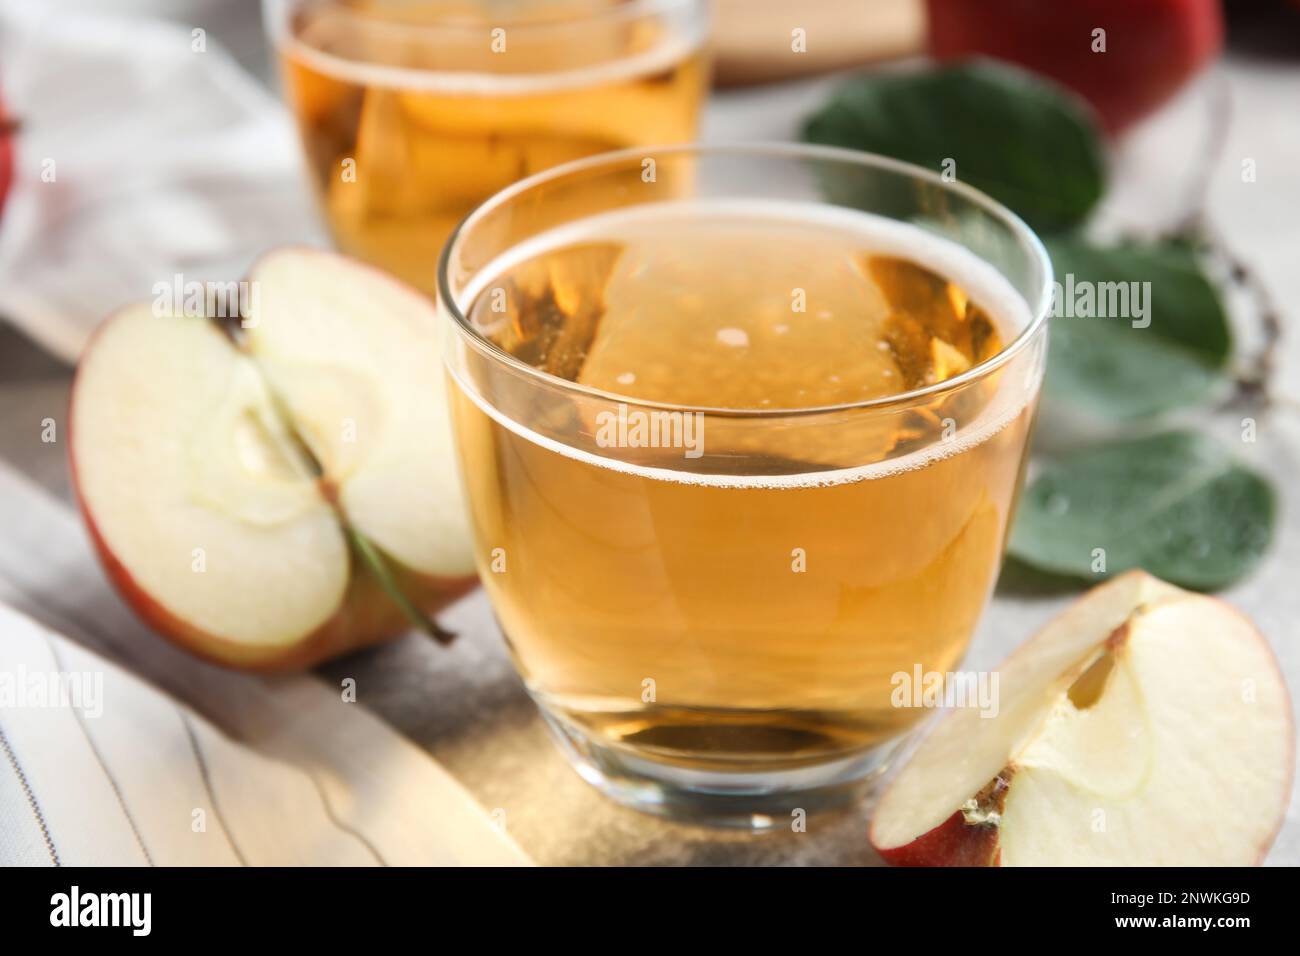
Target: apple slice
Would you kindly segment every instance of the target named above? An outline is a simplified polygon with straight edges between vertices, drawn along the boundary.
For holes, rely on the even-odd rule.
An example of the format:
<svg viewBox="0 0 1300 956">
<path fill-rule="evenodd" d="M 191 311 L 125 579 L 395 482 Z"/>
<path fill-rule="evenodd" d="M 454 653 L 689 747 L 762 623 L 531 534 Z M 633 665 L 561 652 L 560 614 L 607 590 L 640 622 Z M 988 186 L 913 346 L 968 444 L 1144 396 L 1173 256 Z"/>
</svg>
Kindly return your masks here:
<svg viewBox="0 0 1300 956">
<path fill-rule="evenodd" d="M 331 253 L 293 248 L 268 255 L 252 275 L 247 335 L 237 343 L 210 320 L 157 315 L 145 304 L 115 314 L 100 328 L 81 360 L 72 396 L 71 453 L 74 481 L 95 545 L 113 581 L 136 611 L 156 629 L 203 656 L 231 666 L 282 670 L 304 666 L 409 630 L 411 609 L 433 614 L 475 583 L 470 538 L 454 464 L 433 308 L 429 301 L 371 269 Z"/>
<path fill-rule="evenodd" d="M 1247 619 L 1221 601 L 1175 588 L 1141 572 L 1129 572 L 1092 590 L 1009 657 L 999 669 L 999 711 L 987 719 L 974 709 L 955 710 L 941 720 L 882 794 L 871 824 L 871 844 L 894 865 L 1245 865 L 1258 863 L 1271 844 L 1287 807 L 1294 766 L 1294 728 L 1287 690 L 1269 646 Z"/>
</svg>

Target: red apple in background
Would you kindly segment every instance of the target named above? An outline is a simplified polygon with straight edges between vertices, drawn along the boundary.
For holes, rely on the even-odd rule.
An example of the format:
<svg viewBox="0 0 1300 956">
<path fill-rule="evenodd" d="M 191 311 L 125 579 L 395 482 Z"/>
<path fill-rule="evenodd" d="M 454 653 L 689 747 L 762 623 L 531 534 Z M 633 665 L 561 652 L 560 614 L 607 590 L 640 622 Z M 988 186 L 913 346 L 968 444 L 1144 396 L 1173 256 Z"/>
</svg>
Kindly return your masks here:
<svg viewBox="0 0 1300 956">
<path fill-rule="evenodd" d="M 110 578 L 133 609 L 155 629 L 198 655 L 229 666 L 263 670 L 294 670 L 412 629 L 397 600 L 431 614 L 472 587 L 475 580 L 469 531 L 452 449 L 436 315 L 429 300 L 375 270 L 330 252 L 286 248 L 264 256 L 248 276 L 245 328 L 231 336 L 207 318 L 161 314 L 148 302 L 116 313 L 97 331 L 80 361 L 71 399 L 70 448 L 74 484 L 94 543 Z"/>
<path fill-rule="evenodd" d="M 7 195 L 12 181 L 13 167 L 13 134 L 16 127 L 15 121 L 6 114 L 4 103 L 0 99 L 0 216 L 2 216 Z"/>
<path fill-rule="evenodd" d="M 998 866 L 1254 865 L 1262 861 L 1285 815 L 1294 772 L 1295 738 L 1289 694 L 1269 645 L 1246 618 L 1218 599 L 1190 593 L 1135 570 L 1094 588 L 1004 661 L 997 671 L 996 714 L 963 707 L 944 716 L 884 791 L 873 816 L 870 842 L 893 865 Z"/>
<path fill-rule="evenodd" d="M 940 60 L 982 55 L 1009 61 L 1049 77 L 1078 92 L 1093 105 L 1107 131 L 1118 132 L 1165 102 L 1193 75 L 1219 52 L 1223 42 L 1223 21 L 1219 0 L 1071 0 L 1062 3 L 1039 0 L 928 0 L 930 54 Z M 1105 52 L 1094 52 L 1094 30 L 1104 30 Z"/>
</svg>

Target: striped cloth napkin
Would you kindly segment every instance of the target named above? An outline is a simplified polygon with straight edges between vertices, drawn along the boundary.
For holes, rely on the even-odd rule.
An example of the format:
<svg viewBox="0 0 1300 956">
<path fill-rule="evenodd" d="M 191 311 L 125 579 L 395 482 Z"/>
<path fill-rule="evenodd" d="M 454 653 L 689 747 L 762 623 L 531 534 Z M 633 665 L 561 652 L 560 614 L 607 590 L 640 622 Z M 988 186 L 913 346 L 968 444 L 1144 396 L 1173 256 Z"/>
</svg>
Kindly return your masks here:
<svg viewBox="0 0 1300 956">
<path fill-rule="evenodd" d="M 518 865 L 530 861 L 444 769 L 391 728 L 315 676 L 261 677 L 229 672 L 192 658 L 144 629 L 105 583 L 76 514 L 0 461 L 0 645 L 0 865 Z"/>
</svg>

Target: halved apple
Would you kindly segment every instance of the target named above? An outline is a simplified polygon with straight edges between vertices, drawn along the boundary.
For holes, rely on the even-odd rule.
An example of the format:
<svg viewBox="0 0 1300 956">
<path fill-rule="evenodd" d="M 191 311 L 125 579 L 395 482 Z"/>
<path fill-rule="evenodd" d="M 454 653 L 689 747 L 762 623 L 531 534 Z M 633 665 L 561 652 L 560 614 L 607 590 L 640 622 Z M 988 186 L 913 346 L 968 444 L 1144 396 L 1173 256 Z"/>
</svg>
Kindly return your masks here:
<svg viewBox="0 0 1300 956">
<path fill-rule="evenodd" d="M 871 843 L 894 865 L 1246 865 L 1260 862 L 1285 815 L 1294 769 L 1295 738 L 1289 696 L 1269 646 L 1246 618 L 1219 600 L 1181 590 L 1140 572 L 1130 572 L 1092 590 L 1007 659 L 999 669 L 1000 709 L 992 718 L 972 709 L 955 710 L 942 719 L 883 793 L 872 820 Z"/>
<path fill-rule="evenodd" d="M 132 306 L 112 316 L 99 330 L 81 359 L 71 402 L 71 454 L 75 484 L 94 543 L 110 576 L 129 603 L 156 629 L 210 660 L 234 666 L 278 670 L 300 667 L 409 630 L 411 609 L 434 613 L 474 585 L 471 540 L 454 463 L 434 308 L 426 299 L 374 270 L 330 252 L 293 248 L 269 253 L 251 272 L 244 328 L 233 337 L 207 319 L 156 315 L 149 305 Z"/>
</svg>

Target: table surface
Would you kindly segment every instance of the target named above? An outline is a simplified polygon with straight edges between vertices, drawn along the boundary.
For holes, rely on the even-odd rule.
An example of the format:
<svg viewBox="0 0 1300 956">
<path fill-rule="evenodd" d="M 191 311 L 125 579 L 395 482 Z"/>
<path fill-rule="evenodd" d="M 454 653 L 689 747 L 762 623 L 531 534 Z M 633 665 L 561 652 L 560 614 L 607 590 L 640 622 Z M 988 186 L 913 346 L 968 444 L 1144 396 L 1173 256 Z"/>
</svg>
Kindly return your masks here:
<svg viewBox="0 0 1300 956">
<path fill-rule="evenodd" d="M 462 636 L 450 650 L 414 636 L 325 666 L 329 679 L 355 678 L 359 699 L 443 763 L 490 810 L 503 809 L 511 835 L 542 864 L 876 864 L 865 837 L 870 802 L 811 820 L 805 833 L 779 831 L 757 836 L 673 824 L 623 808 L 603 798 L 572 771 L 558 753 L 510 664 L 484 596 L 478 591 L 449 611 L 445 622 Z M 1294 122 L 1300 95 L 1300 68 L 1283 61 L 1232 56 L 1153 122 L 1123 142 L 1113 162 L 1113 185 L 1100 221 L 1113 229 L 1154 231 L 1179 219 L 1187 199 L 1186 159 L 1207 146 L 1207 103 L 1214 90 L 1228 89 L 1235 111 L 1210 185 L 1208 214 L 1239 257 L 1253 264 L 1278 303 L 1300 303 L 1300 219 L 1300 130 Z M 1282 494 L 1281 522 L 1273 549 L 1256 573 L 1222 595 L 1250 614 L 1273 643 L 1292 691 L 1300 686 L 1300 593 L 1295 573 L 1300 564 L 1300 523 L 1295 475 L 1300 472 L 1300 387 L 1300 345 L 1293 328 L 1287 327 L 1278 358 L 1282 401 L 1268 411 L 1221 410 L 1196 414 L 1197 426 L 1239 445 L 1242 415 L 1258 416 L 1258 441 L 1240 452 L 1273 479 Z M 71 503 L 63 449 L 37 440 L 42 417 L 64 420 L 71 370 L 0 325 L 0 457 Z M 705 140 L 792 139 L 800 117 L 822 100 L 834 80 L 819 79 L 714 96 L 705 119 Z M 981 624 L 965 666 L 989 668 L 1076 595 L 1077 588 L 1009 567 Z M 1293 793 L 1288 820 L 1268 860 L 1274 864 L 1300 864 L 1300 795 Z M 1261 181 L 1244 186 L 1237 172 L 1244 157 L 1256 158 Z M 1241 347 L 1248 350 L 1253 334 L 1248 310 L 1242 308 L 1238 330 Z M 261 70 L 258 54 L 244 51 L 244 61 Z M 1051 429 L 1056 441 L 1070 440 L 1063 430 Z M 1294 308 L 1283 319 L 1300 321 Z"/>
</svg>

